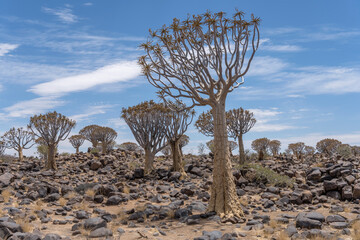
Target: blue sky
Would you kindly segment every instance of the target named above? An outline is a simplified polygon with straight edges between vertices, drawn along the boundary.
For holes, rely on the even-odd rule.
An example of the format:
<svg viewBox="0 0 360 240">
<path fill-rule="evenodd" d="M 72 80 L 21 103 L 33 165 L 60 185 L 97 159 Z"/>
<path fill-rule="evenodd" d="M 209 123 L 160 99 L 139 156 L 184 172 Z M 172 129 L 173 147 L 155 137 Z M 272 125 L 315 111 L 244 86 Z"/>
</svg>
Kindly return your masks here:
<svg viewBox="0 0 360 240">
<path fill-rule="evenodd" d="M 360 1 L 333 1 L 329 0 L 277 1 L 260 0 L 254 1 L 216 1 L 212 0 L 172 1 L 167 0 L 137 1 L 97 0 L 55 1 L 0 0 L 0 135 L 12 127 L 27 126 L 30 116 L 55 110 L 78 121 L 72 134 L 76 134 L 82 127 L 93 123 L 114 128 L 118 133 L 117 143 L 134 140 L 129 129 L 120 117 L 121 108 L 135 105 L 145 100 L 157 99 L 156 91 L 141 74 L 135 60 L 143 52 L 137 47 L 146 40 L 149 28 L 156 29 L 171 22 L 174 17 L 184 19 L 189 14 L 200 14 L 208 10 L 213 12 L 222 11 L 232 14 L 235 8 L 246 12 L 248 18 L 252 12 L 261 19 L 261 45 L 252 64 L 250 72 L 245 76 L 245 84 L 230 94 L 226 104 L 228 109 L 242 107 L 253 111 L 258 121 L 254 128 L 244 136 L 245 147 L 249 148 L 252 140 L 261 137 L 280 140 L 284 151 L 289 143 L 302 141 L 315 147 L 316 142 L 326 137 L 336 138 L 352 145 L 360 145 L 360 113 L 358 105 L 360 101 Z M 192 138 L 186 151 L 196 153 L 198 144 L 210 140 L 199 133 L 191 126 L 187 134 Z M 75 151 L 66 140 L 60 146 L 60 151 Z M 196 108 L 198 115 L 208 108 Z M 81 149 L 85 150 L 90 144 L 86 143 Z M 33 148 L 26 153 L 33 154 Z"/>
</svg>

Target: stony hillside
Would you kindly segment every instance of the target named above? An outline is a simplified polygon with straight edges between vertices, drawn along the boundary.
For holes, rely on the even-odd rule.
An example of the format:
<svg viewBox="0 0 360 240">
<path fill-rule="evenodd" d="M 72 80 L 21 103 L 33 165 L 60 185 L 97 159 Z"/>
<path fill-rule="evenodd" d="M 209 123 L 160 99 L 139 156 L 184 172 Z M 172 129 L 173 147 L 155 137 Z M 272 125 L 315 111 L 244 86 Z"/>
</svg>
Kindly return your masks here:
<svg viewBox="0 0 360 240">
<path fill-rule="evenodd" d="M 326 159 L 319 156 L 301 161 L 284 158 L 273 159 L 249 164 L 240 168 L 234 164 L 234 177 L 245 215 L 243 219 L 228 219 L 225 223 L 213 213 L 206 213 L 207 203 L 210 197 L 209 190 L 211 184 L 212 160 L 210 156 L 185 156 L 187 177 L 183 178 L 179 173 L 169 172 L 173 160 L 162 157 L 156 158 L 156 171 L 150 176 L 144 176 L 143 167 L 143 157 L 140 153 L 114 149 L 111 154 L 101 155 L 86 153 L 58 157 L 57 162 L 59 167 L 58 171 L 42 171 L 43 160 L 33 159 L 26 159 L 22 162 L 1 162 L 0 167 L 0 239 L 52 240 L 59 239 L 86 239 L 90 238 L 109 239 L 193 239 L 201 240 L 224 239 L 360 239 L 360 169 L 360 159 Z"/>
</svg>

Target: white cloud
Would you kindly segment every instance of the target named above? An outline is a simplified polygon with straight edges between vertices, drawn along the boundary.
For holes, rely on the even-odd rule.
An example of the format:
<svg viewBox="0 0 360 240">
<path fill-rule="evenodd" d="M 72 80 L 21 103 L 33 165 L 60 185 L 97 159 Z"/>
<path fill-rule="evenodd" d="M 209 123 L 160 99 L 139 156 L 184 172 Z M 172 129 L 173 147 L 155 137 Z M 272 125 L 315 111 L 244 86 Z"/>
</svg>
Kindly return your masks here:
<svg viewBox="0 0 360 240">
<path fill-rule="evenodd" d="M 269 38 L 265 38 L 260 41 L 260 50 L 280 52 L 297 52 L 305 50 L 301 47 L 297 45 L 282 44 L 282 45 L 273 44 L 271 40 Z"/>
<path fill-rule="evenodd" d="M 14 50 L 20 46 L 17 44 L 16 44 L 0 43 L 0 57 L 5 55 L 11 51 Z"/>
<path fill-rule="evenodd" d="M 43 96 L 58 96 L 63 95 L 69 93 L 87 90 L 96 86 L 106 84 L 122 82 L 126 82 L 140 75 L 140 69 L 136 61 L 124 61 L 119 63 L 106 66 L 89 73 L 77 75 L 69 77 L 61 78 L 48 82 L 42 83 L 31 87 L 29 91 L 37 94 Z"/>
<path fill-rule="evenodd" d="M 88 3 L 84 3 L 83 5 L 88 6 L 92 6 L 94 4 L 90 2 L 86 2 Z"/>
<path fill-rule="evenodd" d="M 108 123 L 112 126 L 116 127 L 117 128 L 126 128 L 128 126 L 125 121 L 121 118 L 120 117 L 118 118 L 114 118 L 108 119 Z"/>
<path fill-rule="evenodd" d="M 61 106 L 65 104 L 65 102 L 52 97 L 40 97 L 33 99 L 29 100 L 21 101 L 11 106 L 7 107 L 3 109 L 5 112 L 4 116 L 9 117 L 20 117 L 22 118 L 46 112 L 46 111 L 53 110 L 57 107 Z"/>
<path fill-rule="evenodd" d="M 245 78 L 248 76 L 266 76 L 277 73 L 281 71 L 286 67 L 288 66 L 288 63 L 287 63 L 282 60 L 281 59 L 268 56 L 258 56 L 260 57 L 255 57 L 251 64 L 249 72 L 246 74 Z"/>
<path fill-rule="evenodd" d="M 13 59 L 0 59 L 0 80 L 7 81 L 13 83 L 23 83 L 27 84 L 52 79 L 83 73 L 85 69 L 78 68 L 71 66 L 52 65 L 40 63 L 21 61 Z"/>
<path fill-rule="evenodd" d="M 57 16 L 59 19 L 61 21 L 65 23 L 73 23 L 77 22 L 78 18 L 77 16 L 73 14 L 71 9 L 69 8 L 58 9 L 46 8 L 48 7 L 44 7 L 42 8 L 44 12 Z"/>
<path fill-rule="evenodd" d="M 101 114 L 105 114 L 107 111 L 108 110 L 115 106 L 113 105 L 100 105 L 96 106 L 92 106 L 88 107 L 86 112 L 84 113 L 70 116 L 69 118 L 77 121 L 78 122 L 83 121 L 87 119 L 92 116 Z"/>
<path fill-rule="evenodd" d="M 282 114 L 282 112 L 278 111 L 276 107 L 271 109 L 249 109 L 249 111 L 253 113 L 255 118 L 257 121 L 254 126 L 251 130 L 253 132 L 274 132 L 292 129 L 296 128 L 296 127 L 286 124 L 281 124 L 275 123 L 277 124 L 271 123 L 274 121 L 278 121 L 278 116 Z"/>
</svg>

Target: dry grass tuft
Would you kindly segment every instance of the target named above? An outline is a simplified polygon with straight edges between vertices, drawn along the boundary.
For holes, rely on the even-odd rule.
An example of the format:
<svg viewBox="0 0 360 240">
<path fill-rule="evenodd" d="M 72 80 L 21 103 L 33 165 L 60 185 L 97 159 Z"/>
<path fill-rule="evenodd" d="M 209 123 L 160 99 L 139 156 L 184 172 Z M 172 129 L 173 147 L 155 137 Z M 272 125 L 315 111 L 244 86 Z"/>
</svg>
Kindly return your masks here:
<svg viewBox="0 0 360 240">
<path fill-rule="evenodd" d="M 276 220 L 273 219 L 269 221 L 269 226 L 275 229 L 277 227 L 278 223 Z"/>
<path fill-rule="evenodd" d="M 35 203 L 34 210 L 41 211 L 43 208 L 44 202 L 41 200 L 39 200 Z"/>
<path fill-rule="evenodd" d="M 77 194 L 73 191 L 72 191 L 68 193 L 67 192 L 66 197 L 69 199 L 75 198 Z"/>
<path fill-rule="evenodd" d="M 79 210 L 89 211 L 90 208 L 89 207 L 87 202 L 83 200 L 82 202 L 75 205 L 74 204 L 74 209 Z"/>
<path fill-rule="evenodd" d="M 34 228 L 32 224 L 31 225 L 29 221 L 22 218 L 20 218 L 16 220 L 16 223 L 19 224 L 22 229 L 25 233 L 28 232 L 32 232 L 32 231 Z"/>
<path fill-rule="evenodd" d="M 1 195 L 3 198 L 5 203 L 8 203 L 12 194 L 11 195 L 11 190 L 9 189 L 4 189 L 1 194 Z"/>
<path fill-rule="evenodd" d="M 92 197 L 90 198 L 94 198 L 95 194 L 95 191 L 92 189 L 87 189 L 85 193 L 86 195 Z"/>
<path fill-rule="evenodd" d="M 123 193 L 128 194 L 130 193 L 130 188 L 126 185 L 124 185 L 123 189 Z"/>
<path fill-rule="evenodd" d="M 360 220 L 355 221 L 352 225 L 351 228 L 353 228 L 353 231 L 352 236 L 351 234 L 353 240 L 360 240 Z"/>
<path fill-rule="evenodd" d="M 167 216 L 171 219 L 173 219 L 175 216 L 175 211 L 171 209 L 170 208 L 167 212 Z"/>
<path fill-rule="evenodd" d="M 65 206 L 67 204 L 67 200 L 65 198 L 61 197 L 59 200 L 59 204 L 62 206 Z"/>
<path fill-rule="evenodd" d="M 279 235 L 279 236 L 278 240 L 289 240 L 290 239 L 285 231 L 281 231 Z"/>
</svg>

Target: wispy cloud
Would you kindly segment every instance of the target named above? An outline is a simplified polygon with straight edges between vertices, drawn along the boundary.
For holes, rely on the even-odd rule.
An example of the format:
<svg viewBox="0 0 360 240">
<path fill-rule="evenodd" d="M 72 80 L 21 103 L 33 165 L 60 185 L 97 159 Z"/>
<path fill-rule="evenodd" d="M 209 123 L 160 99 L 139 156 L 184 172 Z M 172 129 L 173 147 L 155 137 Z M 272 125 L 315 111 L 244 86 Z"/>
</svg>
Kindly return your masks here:
<svg viewBox="0 0 360 240">
<path fill-rule="evenodd" d="M 86 2 L 88 3 L 84 3 L 83 5 L 88 6 L 92 6 L 94 4 L 90 2 Z"/>
<path fill-rule="evenodd" d="M 11 51 L 12 51 L 19 47 L 19 46 L 20 45 L 16 44 L 0 43 L 0 57 L 5 55 Z"/>
<path fill-rule="evenodd" d="M 254 132 L 274 132 L 297 128 L 294 126 L 289 125 L 287 124 L 283 124 L 275 123 L 273 122 L 278 122 L 278 116 L 284 113 L 275 108 L 271 108 L 273 109 L 249 109 L 249 111 L 253 113 L 255 118 L 257 121 L 251 131 Z"/>
<path fill-rule="evenodd" d="M 124 61 L 119 63 L 110 65 L 103 67 L 91 72 L 83 74 L 58 79 L 33 86 L 29 91 L 37 94 L 43 96 L 58 96 L 74 92 L 83 91 L 100 85 L 114 83 L 130 81 L 130 80 L 139 76 L 140 74 L 140 69 L 138 65 L 135 61 Z"/>
<path fill-rule="evenodd" d="M 275 44 L 268 38 L 266 38 L 261 40 L 260 50 L 279 52 L 297 52 L 305 50 L 301 46 L 288 44 Z"/>
<path fill-rule="evenodd" d="M 250 76 L 267 76 L 280 72 L 285 69 L 288 65 L 288 63 L 287 63 L 282 60 L 281 59 L 268 56 L 257 56 L 259 57 L 255 57 L 251 64 L 251 65 L 250 69 L 248 73 L 245 77 Z"/>
<path fill-rule="evenodd" d="M 17 118 L 18 117 L 24 118 L 36 114 L 43 113 L 47 111 L 55 109 L 57 107 L 61 106 L 65 104 L 65 101 L 59 100 L 57 98 L 49 97 L 38 97 L 40 98 L 36 98 L 29 100 L 21 101 L 11 106 L 7 107 L 3 109 L 5 113 L 3 113 L 3 116 L 12 118 L 13 117 Z"/>
<path fill-rule="evenodd" d="M 70 116 L 70 118 L 75 120 L 78 122 L 86 120 L 90 117 L 95 115 L 104 114 L 110 109 L 114 107 L 114 105 L 100 105 L 96 106 L 91 106 L 87 108 L 86 112 L 83 113 Z"/>
<path fill-rule="evenodd" d="M 70 23 L 74 23 L 78 21 L 78 17 L 72 13 L 72 11 L 69 7 L 60 9 L 54 9 L 46 7 L 44 7 L 42 8 L 44 12 L 57 16 L 59 19 L 61 21 L 68 24 Z"/>
<path fill-rule="evenodd" d="M 127 126 L 126 122 L 119 116 L 119 118 L 114 118 L 108 119 L 108 121 L 109 125 L 113 126 L 117 128 L 126 128 Z"/>
</svg>

